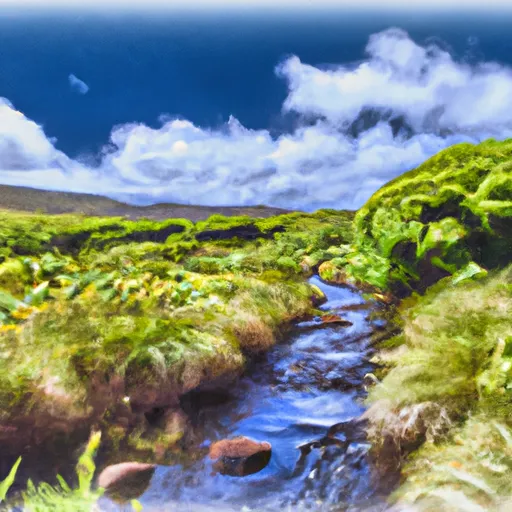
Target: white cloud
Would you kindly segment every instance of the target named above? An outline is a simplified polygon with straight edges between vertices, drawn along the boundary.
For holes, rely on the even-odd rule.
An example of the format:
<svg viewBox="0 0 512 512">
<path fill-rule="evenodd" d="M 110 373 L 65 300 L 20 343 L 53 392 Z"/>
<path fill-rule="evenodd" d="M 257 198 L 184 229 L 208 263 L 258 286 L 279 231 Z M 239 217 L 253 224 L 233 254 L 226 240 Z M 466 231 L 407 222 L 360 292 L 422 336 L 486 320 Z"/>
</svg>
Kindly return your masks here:
<svg viewBox="0 0 512 512">
<path fill-rule="evenodd" d="M 367 48 L 367 59 L 355 67 L 340 66 L 325 71 L 303 63 L 295 56 L 277 67 L 277 73 L 287 81 L 290 91 L 282 109 L 295 112 L 305 120 L 300 127 L 275 139 L 266 130 L 250 131 L 233 118 L 221 129 L 209 130 L 183 120 L 170 120 L 156 130 L 143 125 L 126 125 L 116 128 L 111 135 L 111 144 L 116 148 L 104 157 L 100 167 L 92 169 L 71 160 L 55 149 L 40 128 L 6 103 L 0 104 L 0 182 L 108 194 L 114 197 L 140 200 L 222 205 L 235 204 L 264 204 L 312 209 L 322 206 L 357 208 L 380 186 L 403 171 L 414 167 L 439 150 L 459 141 L 477 141 L 492 136 L 500 138 L 512 135 L 512 71 L 496 64 L 468 65 L 455 62 L 449 54 L 439 48 L 418 46 L 402 31 L 394 29 L 371 36 Z"/>
<path fill-rule="evenodd" d="M 68 166 L 70 160 L 64 155 L 56 151 L 51 142 L 46 137 L 41 127 L 29 120 L 20 112 L 16 111 L 8 101 L 0 98 L 0 169 L 7 169 L 24 171 L 33 169 L 53 167 L 64 168 Z"/>
<path fill-rule="evenodd" d="M 88 93 L 89 89 L 89 86 L 83 81 L 78 78 L 73 74 L 68 75 L 68 81 L 71 88 L 76 93 L 84 95 Z"/>
<path fill-rule="evenodd" d="M 296 56 L 284 63 L 278 71 L 289 80 L 290 93 L 285 103 L 285 108 L 304 114 L 322 114 L 332 122 L 344 125 L 351 122 L 366 108 L 373 108 L 391 112 L 395 115 L 403 115 L 416 132 L 449 130 L 466 133 L 488 131 L 499 135 L 502 130 L 511 127 L 512 114 L 502 107 L 511 105 L 512 91 L 512 70 L 490 63 L 471 67 L 454 61 L 448 53 L 434 46 L 421 47 L 416 44 L 401 30 L 393 29 L 372 36 L 367 47 L 368 59 L 354 70 L 341 67 L 333 71 L 324 71 L 302 64 Z"/>
</svg>

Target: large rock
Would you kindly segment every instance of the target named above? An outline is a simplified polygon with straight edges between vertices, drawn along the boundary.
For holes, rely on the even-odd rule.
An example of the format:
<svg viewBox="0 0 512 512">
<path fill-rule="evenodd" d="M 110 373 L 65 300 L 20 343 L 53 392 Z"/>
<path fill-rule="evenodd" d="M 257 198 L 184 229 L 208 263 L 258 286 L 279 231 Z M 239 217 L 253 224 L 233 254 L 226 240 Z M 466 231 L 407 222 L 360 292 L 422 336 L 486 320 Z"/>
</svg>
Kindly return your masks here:
<svg viewBox="0 0 512 512">
<path fill-rule="evenodd" d="M 311 297 L 311 301 L 314 306 L 319 306 L 327 302 L 327 298 L 325 294 L 319 287 L 315 285 L 311 285 L 311 290 L 312 294 Z"/>
<path fill-rule="evenodd" d="M 210 458 L 215 461 L 213 468 L 222 474 L 234 476 L 244 476 L 255 473 L 266 467 L 271 457 L 271 445 L 267 442 L 258 442 L 242 436 L 231 440 L 227 439 L 216 442 L 210 448 Z"/>
</svg>

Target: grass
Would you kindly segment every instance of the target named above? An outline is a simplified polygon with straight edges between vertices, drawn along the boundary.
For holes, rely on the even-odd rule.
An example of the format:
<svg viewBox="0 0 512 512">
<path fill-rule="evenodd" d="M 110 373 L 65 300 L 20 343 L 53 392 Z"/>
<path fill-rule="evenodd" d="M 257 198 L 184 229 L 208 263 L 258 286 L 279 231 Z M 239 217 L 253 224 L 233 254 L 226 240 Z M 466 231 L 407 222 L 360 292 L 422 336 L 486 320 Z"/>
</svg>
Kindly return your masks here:
<svg viewBox="0 0 512 512">
<path fill-rule="evenodd" d="M 386 377 L 386 386 L 376 388 L 372 394 L 374 399 L 392 399 L 397 406 L 435 400 L 449 407 L 452 397 L 457 405 L 473 401 L 478 392 L 477 379 L 489 361 L 489 357 L 503 340 L 507 341 L 512 334 L 509 323 L 509 316 L 512 311 L 512 267 L 486 280 L 457 285 L 441 285 L 419 298 L 417 303 L 404 313 L 405 323 L 403 333 L 406 350 L 400 350 L 395 366 Z"/>
<path fill-rule="evenodd" d="M 57 510 L 64 512 L 93 512 L 97 510 L 97 502 L 105 491 L 92 485 L 96 469 L 94 459 L 100 443 L 101 436 L 100 432 L 92 432 L 75 468 L 78 484 L 75 488 L 69 486 L 61 476 L 57 476 L 58 485 L 53 486 L 43 482 L 37 485 L 29 480 L 26 490 L 18 496 L 14 496 L 7 504 L 8 510 L 21 508 L 27 512 L 48 512 Z M 0 503 L 5 500 L 7 493 L 15 480 L 18 469 L 22 461 L 21 456 L 13 466 L 8 476 L 0 485 Z M 130 510 L 140 512 L 142 507 L 136 500 L 132 500 Z"/>
<path fill-rule="evenodd" d="M 462 144 L 443 151 L 419 167 L 385 185 L 356 214 L 323 209 L 313 214 L 296 212 L 267 217 L 268 210 L 229 210 L 231 216 L 186 214 L 180 219 L 163 218 L 164 205 L 135 210 L 84 196 L 76 204 L 93 205 L 115 217 L 0 211 L 0 425 L 18 429 L 18 444 L 2 442 L 8 449 L 18 451 L 36 426 L 47 434 L 101 424 L 106 446 L 135 446 L 148 452 L 155 445 L 173 445 L 184 433 L 174 429 L 171 436 L 149 427 L 144 415 L 158 409 L 179 410 L 180 396 L 204 386 L 227 386 L 243 371 L 246 359 L 271 347 L 290 323 L 313 312 L 321 294 L 304 280 L 317 271 L 325 280 L 378 292 L 379 300 L 400 305 L 393 315 L 403 332 L 382 345 L 377 355 L 379 383 L 369 393 L 369 435 L 381 470 L 401 468 L 403 480 L 393 497 L 397 503 L 426 510 L 450 510 L 457 506 L 471 510 L 507 508 L 511 489 L 506 476 L 511 464 L 512 333 L 510 323 L 512 308 L 512 141 L 488 141 L 478 145 Z M 19 204 L 18 192 L 13 191 L 9 204 Z"/>
<path fill-rule="evenodd" d="M 510 478 L 512 467 L 512 430 L 506 422 L 489 417 L 483 414 L 478 414 L 469 418 L 463 425 L 452 432 L 448 442 L 438 444 L 430 443 L 423 446 L 411 459 L 404 469 L 405 482 L 393 496 L 392 500 L 403 505 L 414 505 L 416 510 L 457 510 L 463 512 L 503 511 L 511 508 L 512 482 Z"/>
<path fill-rule="evenodd" d="M 387 344 L 392 348 L 382 350 L 380 358 L 388 367 L 381 382 L 371 390 L 368 399 L 371 406 L 367 414 L 370 421 L 369 434 L 376 451 L 403 469 L 404 482 L 393 497 L 401 503 L 414 503 L 426 510 L 450 510 L 458 502 L 463 508 L 455 510 L 493 510 L 511 495 L 509 472 L 512 467 L 512 415 L 512 327 L 510 321 L 512 310 L 512 265 L 503 270 L 479 279 L 456 280 L 448 278 L 434 286 L 423 296 L 415 296 L 402 304 L 403 335 Z"/>
<path fill-rule="evenodd" d="M 14 483 L 17 471 L 22 459 L 19 457 L 4 480 L 0 482 L 0 504 L 6 500 L 7 494 Z"/>
<path fill-rule="evenodd" d="M 304 281 L 314 271 L 314 263 L 327 258 L 337 243 L 350 243 L 352 214 L 345 212 L 321 211 L 314 214 L 293 213 L 267 219 L 216 216 L 198 224 L 180 218 L 160 221 L 12 212 L 1 212 L 0 244 L 4 254 L 0 269 L 0 422 L 6 430 L 19 429 L 7 448 L 13 453 L 22 448 L 28 435 L 50 440 L 56 433 L 98 424 L 105 425 L 105 445 L 109 445 L 108 433 L 115 432 L 116 444 L 133 439 L 138 446 L 146 443 L 143 414 L 157 408 L 179 408 L 180 396 L 205 385 L 223 386 L 237 378 L 252 355 L 271 348 L 288 324 L 310 313 L 319 293 Z M 174 444 L 182 435 L 174 431 L 167 444 Z M 248 239 L 238 229 L 250 226 Z"/>
</svg>

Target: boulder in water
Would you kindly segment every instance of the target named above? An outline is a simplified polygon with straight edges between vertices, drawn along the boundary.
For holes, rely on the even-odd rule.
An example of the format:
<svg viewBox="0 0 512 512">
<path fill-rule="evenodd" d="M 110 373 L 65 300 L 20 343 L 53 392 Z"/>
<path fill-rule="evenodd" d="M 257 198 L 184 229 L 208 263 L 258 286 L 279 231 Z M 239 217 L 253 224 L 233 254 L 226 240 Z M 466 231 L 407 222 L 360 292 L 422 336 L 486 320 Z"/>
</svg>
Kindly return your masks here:
<svg viewBox="0 0 512 512">
<path fill-rule="evenodd" d="M 315 285 L 311 285 L 312 296 L 311 297 L 312 304 L 315 306 L 319 306 L 323 304 L 328 301 L 327 300 L 326 296 L 324 293 L 319 287 Z"/>
<path fill-rule="evenodd" d="M 227 439 L 216 442 L 210 448 L 210 459 L 215 460 L 214 469 L 223 474 L 233 476 L 246 476 L 258 472 L 266 467 L 271 457 L 271 445 L 267 442 L 258 442 L 242 436 L 231 440 Z"/>
</svg>

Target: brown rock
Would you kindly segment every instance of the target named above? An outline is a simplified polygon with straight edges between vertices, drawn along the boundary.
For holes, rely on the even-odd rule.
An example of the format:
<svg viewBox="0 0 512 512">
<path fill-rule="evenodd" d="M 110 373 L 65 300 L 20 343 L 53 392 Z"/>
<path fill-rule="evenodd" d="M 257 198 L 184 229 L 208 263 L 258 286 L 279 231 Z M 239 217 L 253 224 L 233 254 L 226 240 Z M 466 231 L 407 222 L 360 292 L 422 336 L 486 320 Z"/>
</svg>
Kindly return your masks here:
<svg viewBox="0 0 512 512">
<path fill-rule="evenodd" d="M 112 487 L 122 483 L 129 479 L 136 479 L 139 477 L 147 478 L 148 473 L 152 473 L 155 469 L 157 465 L 137 462 L 126 462 L 108 466 L 101 472 L 98 478 L 98 486 L 105 489 L 113 488 Z"/>
<path fill-rule="evenodd" d="M 213 468 L 223 474 L 234 476 L 244 476 L 255 473 L 263 469 L 269 463 L 271 456 L 271 445 L 267 442 L 258 442 L 245 437 L 237 437 L 239 438 L 222 440 L 211 445 L 209 455 L 211 459 L 216 461 Z"/>
<path fill-rule="evenodd" d="M 335 324 L 345 326 L 349 326 L 353 325 L 351 322 L 343 318 L 336 314 L 325 314 L 320 317 L 323 324 Z"/>
</svg>

